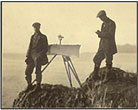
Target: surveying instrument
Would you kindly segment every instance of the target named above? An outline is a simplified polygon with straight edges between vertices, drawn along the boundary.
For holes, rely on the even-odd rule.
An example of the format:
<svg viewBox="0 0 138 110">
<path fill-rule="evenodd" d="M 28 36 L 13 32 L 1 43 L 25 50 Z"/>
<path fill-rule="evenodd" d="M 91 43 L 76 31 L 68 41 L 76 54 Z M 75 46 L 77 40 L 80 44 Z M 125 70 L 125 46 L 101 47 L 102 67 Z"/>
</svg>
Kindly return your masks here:
<svg viewBox="0 0 138 110">
<path fill-rule="evenodd" d="M 80 52 L 79 51 L 80 45 L 62 45 L 61 42 L 64 37 L 61 35 L 58 36 L 59 41 L 59 45 L 49 45 L 48 55 L 54 55 L 52 58 L 45 66 L 42 70 L 41 73 L 43 73 L 49 65 L 55 58 L 57 55 L 61 55 L 64 63 L 65 68 L 68 78 L 71 88 L 72 86 L 71 72 L 72 72 L 75 78 L 80 86 L 81 88 L 82 86 L 78 76 L 74 66 L 73 65 L 72 61 L 71 60 L 70 56 L 73 55 L 73 54 L 70 52 L 74 50 L 74 55 L 76 55 Z M 36 80 L 36 79 L 31 83 L 33 84 Z"/>
</svg>

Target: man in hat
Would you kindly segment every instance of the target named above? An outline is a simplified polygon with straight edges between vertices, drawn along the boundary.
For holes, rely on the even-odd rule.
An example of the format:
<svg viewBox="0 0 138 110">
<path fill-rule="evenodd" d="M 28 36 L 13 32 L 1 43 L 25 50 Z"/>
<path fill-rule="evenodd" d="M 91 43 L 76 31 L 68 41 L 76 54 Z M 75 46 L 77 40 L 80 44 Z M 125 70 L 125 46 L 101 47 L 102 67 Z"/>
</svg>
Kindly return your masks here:
<svg viewBox="0 0 138 110">
<path fill-rule="evenodd" d="M 100 78 L 98 75 L 99 68 L 102 61 L 104 58 L 106 61 L 106 65 L 107 71 L 108 75 L 107 73 L 107 79 L 109 75 L 110 77 L 110 74 L 109 74 L 112 67 L 112 64 L 113 56 L 116 52 L 117 54 L 117 49 L 115 39 L 115 35 L 116 25 L 114 21 L 107 17 L 106 12 L 103 10 L 102 10 L 97 14 L 97 18 L 100 18 L 101 22 L 102 20 L 103 22 L 101 29 L 102 30 L 97 30 L 96 33 L 100 39 L 99 48 L 94 58 L 93 59 L 95 65 L 93 73 L 93 78 L 97 80 L 97 79 L 101 79 Z"/>
<path fill-rule="evenodd" d="M 48 59 L 46 54 L 48 50 L 48 43 L 46 35 L 45 35 L 40 32 L 40 28 L 41 24 L 37 22 L 36 22 L 32 25 L 33 27 L 35 32 L 34 33 L 31 37 L 31 38 L 28 50 L 26 56 L 27 57 L 25 61 L 27 65 L 25 72 L 26 77 L 25 78 L 27 82 L 28 86 L 26 91 L 28 91 L 32 89 L 32 73 L 35 66 L 36 70 L 35 72 L 36 74 L 36 78 L 37 84 L 35 88 L 35 90 L 40 90 L 41 88 L 40 86 L 42 78 L 41 67 L 41 66 L 46 64 L 47 62 L 48 64 Z"/>
</svg>

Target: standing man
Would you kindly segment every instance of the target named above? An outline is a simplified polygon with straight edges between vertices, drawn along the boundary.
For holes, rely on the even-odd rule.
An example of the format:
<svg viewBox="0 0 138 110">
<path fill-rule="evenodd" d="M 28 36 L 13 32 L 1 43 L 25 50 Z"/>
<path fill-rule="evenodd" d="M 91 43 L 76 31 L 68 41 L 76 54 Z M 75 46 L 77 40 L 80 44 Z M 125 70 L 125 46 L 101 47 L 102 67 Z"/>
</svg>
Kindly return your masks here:
<svg viewBox="0 0 138 110">
<path fill-rule="evenodd" d="M 97 14 L 97 18 L 100 18 L 101 21 L 103 21 L 102 28 L 101 26 L 101 31 L 99 30 L 96 31 L 96 33 L 100 39 L 99 47 L 98 51 L 95 56 L 93 60 L 95 65 L 94 71 L 93 74 L 93 78 L 95 79 L 99 79 L 100 77 L 99 78 L 98 73 L 100 66 L 100 65 L 103 59 L 105 58 L 106 60 L 107 74 L 108 72 L 107 76 L 107 78 L 109 74 L 112 67 L 112 64 L 113 56 L 116 52 L 117 54 L 117 49 L 115 41 L 115 35 L 116 25 L 114 21 L 107 17 L 106 12 L 103 10 L 102 10 Z"/>
<path fill-rule="evenodd" d="M 47 37 L 43 34 L 40 32 L 40 28 L 41 24 L 37 22 L 36 22 L 32 25 L 33 27 L 35 32 L 34 33 L 31 37 L 30 43 L 27 53 L 26 57 L 27 57 L 25 61 L 27 65 L 25 72 L 26 77 L 25 78 L 27 82 L 28 86 L 26 91 L 28 91 L 32 89 L 32 75 L 34 67 L 36 68 L 35 74 L 36 72 L 36 78 L 37 84 L 35 88 L 35 90 L 40 90 L 41 88 L 40 86 L 42 78 L 41 67 L 41 66 L 46 64 L 47 62 L 48 64 L 48 59 L 46 53 L 48 50 L 48 44 Z"/>
</svg>

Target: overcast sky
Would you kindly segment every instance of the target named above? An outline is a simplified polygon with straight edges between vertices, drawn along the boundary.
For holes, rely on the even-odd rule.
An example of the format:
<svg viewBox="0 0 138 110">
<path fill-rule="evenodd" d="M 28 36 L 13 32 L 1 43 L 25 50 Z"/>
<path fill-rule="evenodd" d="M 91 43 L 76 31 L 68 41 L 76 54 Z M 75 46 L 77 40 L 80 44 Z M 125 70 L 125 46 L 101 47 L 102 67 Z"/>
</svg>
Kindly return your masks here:
<svg viewBox="0 0 138 110">
<path fill-rule="evenodd" d="M 51 2 L 44 2 L 40 3 L 36 2 L 37 3 L 30 2 L 22 3 L 24 2 L 15 3 L 17 2 L 9 3 L 3 2 L 2 5 L 2 46 L 3 52 L 24 53 L 26 53 L 30 40 L 31 35 L 34 33 L 32 26 L 32 22 L 33 23 L 37 21 L 41 23 L 41 32 L 46 35 L 47 35 L 49 43 L 50 44 L 55 44 L 59 43 L 58 38 L 57 36 L 61 34 L 65 37 L 64 38 L 62 42 L 64 44 L 80 44 L 81 46 L 81 52 L 96 52 L 97 49 L 99 44 L 99 39 L 96 34 L 95 35 L 96 30 L 100 29 L 102 23 L 96 16 L 99 11 L 104 9 L 107 13 L 107 16 L 116 22 L 116 43 L 121 45 L 127 43 L 131 44 L 136 45 L 136 30 L 137 32 L 136 25 L 136 3 L 132 3 L 120 2 L 119 3 L 115 2 L 107 3 L 109 2 L 77 2 L 73 3 L 69 2 L 62 2 L 64 3 L 58 2 L 53 3 Z"/>
</svg>

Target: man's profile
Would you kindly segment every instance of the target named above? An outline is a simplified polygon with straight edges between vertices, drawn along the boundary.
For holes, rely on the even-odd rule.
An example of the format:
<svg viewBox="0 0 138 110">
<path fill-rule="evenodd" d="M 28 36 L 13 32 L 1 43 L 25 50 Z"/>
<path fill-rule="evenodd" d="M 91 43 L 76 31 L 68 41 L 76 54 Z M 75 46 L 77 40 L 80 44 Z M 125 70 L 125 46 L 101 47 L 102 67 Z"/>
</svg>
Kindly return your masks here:
<svg viewBox="0 0 138 110">
<path fill-rule="evenodd" d="M 116 52 L 117 54 L 117 49 L 115 39 L 115 35 L 116 25 L 114 21 L 107 17 L 106 12 L 103 10 L 102 10 L 97 14 L 97 18 L 100 18 L 101 21 L 103 21 L 102 28 L 101 26 L 101 31 L 99 30 L 96 31 L 96 33 L 100 39 L 99 48 L 94 58 L 93 59 L 95 65 L 93 73 L 93 78 L 95 79 L 99 79 L 98 73 L 99 69 L 100 66 L 103 59 L 106 59 L 106 65 L 108 73 L 107 76 L 107 77 L 111 74 L 109 74 L 112 67 L 112 64 L 113 56 Z"/>
</svg>

